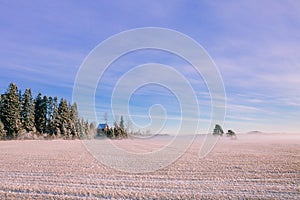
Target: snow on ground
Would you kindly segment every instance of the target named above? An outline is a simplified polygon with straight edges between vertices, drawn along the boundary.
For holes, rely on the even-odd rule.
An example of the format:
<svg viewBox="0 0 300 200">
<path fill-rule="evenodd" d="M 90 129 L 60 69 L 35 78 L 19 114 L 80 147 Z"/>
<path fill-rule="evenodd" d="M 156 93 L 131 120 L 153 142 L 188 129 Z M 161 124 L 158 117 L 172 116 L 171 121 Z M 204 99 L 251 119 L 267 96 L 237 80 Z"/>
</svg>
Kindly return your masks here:
<svg viewBox="0 0 300 200">
<path fill-rule="evenodd" d="M 0 199 L 95 199 L 102 198 L 133 199 L 150 198 L 195 199 L 208 198 L 221 199 L 228 198 L 235 199 L 239 198 L 264 199 L 297 199 L 300 195 L 300 135 L 255 135 L 238 135 L 238 140 L 232 140 L 226 137 L 221 138 L 211 153 L 203 159 L 198 159 L 198 153 L 204 137 L 199 135 L 189 150 L 173 164 L 154 172 L 133 174 L 115 170 L 105 166 L 95 159 L 85 148 L 81 141 L 66 141 L 62 140 L 44 141 L 31 140 L 23 141 L 0 141 Z M 165 142 L 165 137 L 149 140 L 125 140 L 115 141 L 116 144 L 130 151 L 135 151 L 135 148 L 139 148 L 139 152 L 158 150 Z"/>
</svg>

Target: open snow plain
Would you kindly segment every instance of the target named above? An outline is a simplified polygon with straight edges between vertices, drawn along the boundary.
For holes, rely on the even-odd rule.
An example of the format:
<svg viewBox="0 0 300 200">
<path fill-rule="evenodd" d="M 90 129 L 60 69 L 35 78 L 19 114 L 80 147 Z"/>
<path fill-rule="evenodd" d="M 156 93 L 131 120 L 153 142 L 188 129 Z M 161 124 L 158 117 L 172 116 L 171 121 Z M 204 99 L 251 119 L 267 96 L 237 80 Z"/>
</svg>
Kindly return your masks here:
<svg viewBox="0 0 300 200">
<path fill-rule="evenodd" d="M 187 152 L 174 163 L 166 167 L 153 172 L 145 173 L 128 173 L 112 169 L 102 164 L 93 157 L 79 140 L 68 141 L 64 140 L 40 141 L 36 140 L 18 141 L 0 141 L 0 199 L 97 199 L 101 198 L 118 199 L 199 199 L 203 198 L 222 199 L 226 198 L 237 199 L 298 199 L 300 195 L 300 135 L 272 135 L 248 134 L 238 136 L 237 140 L 232 140 L 226 137 L 221 137 L 214 149 L 205 158 L 199 159 L 198 154 L 204 136 L 198 136 Z M 136 140 L 132 139 L 115 141 L 116 144 L 129 150 L 140 149 L 141 152 L 160 148 L 167 136 L 161 137 L 150 140 Z"/>
</svg>

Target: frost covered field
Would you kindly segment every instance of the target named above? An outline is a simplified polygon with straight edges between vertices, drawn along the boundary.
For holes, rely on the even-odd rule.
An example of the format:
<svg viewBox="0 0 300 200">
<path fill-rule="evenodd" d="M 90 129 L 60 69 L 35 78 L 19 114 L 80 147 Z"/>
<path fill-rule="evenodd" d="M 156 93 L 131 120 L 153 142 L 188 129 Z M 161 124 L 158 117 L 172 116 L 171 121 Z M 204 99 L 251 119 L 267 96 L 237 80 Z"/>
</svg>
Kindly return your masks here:
<svg viewBox="0 0 300 200">
<path fill-rule="evenodd" d="M 238 135 L 238 140 L 231 140 L 225 137 L 221 138 L 211 153 L 203 159 L 198 159 L 197 154 L 204 136 L 198 136 L 191 148 L 174 164 L 154 172 L 143 174 L 133 174 L 117 171 L 104 166 L 92 157 L 79 140 L 73 141 L 56 140 L 52 141 L 0 141 L 0 199 L 78 199 L 117 198 L 125 199 L 156 198 L 189 199 L 212 198 L 218 199 L 223 198 L 237 198 L 266 199 L 274 198 L 287 199 L 297 199 L 300 195 L 300 135 L 264 135 L 254 134 L 252 135 Z M 140 146 L 133 140 L 116 141 L 124 146 L 128 145 L 129 149 Z M 143 147 L 159 145 L 162 139 L 158 138 L 156 143 L 152 141 L 147 145 L 147 140 L 143 140 Z"/>
</svg>

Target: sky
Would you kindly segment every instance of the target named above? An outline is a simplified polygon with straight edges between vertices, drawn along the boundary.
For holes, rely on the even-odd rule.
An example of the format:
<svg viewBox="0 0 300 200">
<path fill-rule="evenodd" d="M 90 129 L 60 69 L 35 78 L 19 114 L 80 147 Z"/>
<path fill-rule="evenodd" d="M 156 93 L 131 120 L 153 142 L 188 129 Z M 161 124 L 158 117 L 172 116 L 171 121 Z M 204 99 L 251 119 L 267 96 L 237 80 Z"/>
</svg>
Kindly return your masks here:
<svg viewBox="0 0 300 200">
<path fill-rule="evenodd" d="M 104 1 L 67 1 L 33 1 L 0 0 L 0 92 L 4 94 L 10 82 L 15 82 L 23 92 L 27 88 L 32 88 L 35 96 L 39 92 L 45 95 L 63 97 L 72 102 L 73 89 L 77 74 L 84 60 L 95 47 L 113 35 L 132 29 L 147 27 L 158 27 L 170 29 L 183 33 L 202 45 L 217 67 L 223 80 L 226 94 L 226 115 L 223 125 L 224 129 L 232 129 L 239 133 L 257 130 L 267 132 L 298 132 L 300 114 L 300 2 L 295 0 L 229 1 L 181 1 L 177 0 L 155 1 Z M 210 96 L 204 80 L 187 62 L 169 53 L 156 50 L 142 50 L 125 55 L 111 64 L 99 82 L 95 96 L 95 105 L 99 123 L 103 121 L 102 114 L 106 111 L 112 124 L 111 103 L 112 92 L 117 81 L 128 71 L 138 65 L 149 63 L 158 63 L 170 65 L 190 81 L 199 102 L 200 116 L 203 124 L 208 124 L 211 116 Z M 168 119 L 164 126 L 170 130 L 178 127 L 180 123 L 180 103 L 169 89 L 153 84 L 138 88 L 132 95 L 128 104 L 132 119 L 139 126 L 146 127 L 151 121 L 149 117 L 150 108 L 158 108 L 152 122 L 162 119 L 167 112 Z M 154 76 L 161 76 L 158 72 Z M 191 117 L 191 121 L 198 119 Z M 206 131 L 200 128 L 199 132 Z"/>
</svg>

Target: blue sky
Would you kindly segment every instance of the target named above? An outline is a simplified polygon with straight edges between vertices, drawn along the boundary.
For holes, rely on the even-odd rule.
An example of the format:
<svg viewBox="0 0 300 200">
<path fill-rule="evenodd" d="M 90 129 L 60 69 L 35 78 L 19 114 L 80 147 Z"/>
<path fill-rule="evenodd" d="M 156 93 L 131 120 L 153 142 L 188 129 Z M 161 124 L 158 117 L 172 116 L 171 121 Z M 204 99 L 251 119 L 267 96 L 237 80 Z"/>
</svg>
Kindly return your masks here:
<svg viewBox="0 0 300 200">
<path fill-rule="evenodd" d="M 101 42 L 113 35 L 132 28 L 151 27 L 160 27 L 172 29 L 179 31 L 191 37 L 204 47 L 218 67 L 224 82 L 227 98 L 227 111 L 224 128 L 244 132 L 255 130 L 271 132 L 297 132 L 300 116 L 300 5 L 299 1 L 276 1 L 270 0 L 254 1 L 105 1 L 34 1 L 0 1 L 0 91 L 4 92 L 10 82 L 16 82 L 23 91 L 28 87 L 32 88 L 35 94 L 39 91 L 46 95 L 64 97 L 72 101 L 72 91 L 75 78 L 81 64 L 90 51 Z M 163 53 L 144 51 L 115 62 L 108 71 L 110 80 L 118 80 L 121 72 L 128 69 L 132 66 L 146 62 L 159 62 L 166 61 L 192 80 L 193 77 L 200 81 L 193 85 L 200 103 L 200 108 L 204 121 L 208 119 L 210 111 L 207 90 L 202 80 L 191 72 L 185 70 L 183 61 Z M 175 121 L 168 126 L 176 126 L 176 117 L 178 113 L 178 102 L 172 101 L 173 97 L 171 93 L 154 85 L 139 89 L 130 102 L 133 115 L 138 116 L 136 120 L 143 125 L 147 124 L 147 120 L 143 122 L 142 118 L 147 118 L 149 106 L 156 103 L 164 104 L 166 110 Z M 107 88 L 99 84 L 97 91 L 97 113 L 109 112 L 111 86 Z M 116 73 L 113 67 L 119 63 L 123 68 Z M 161 98 L 157 98 L 158 94 L 163 94 Z M 107 80 L 107 86 L 111 83 Z"/>
</svg>

